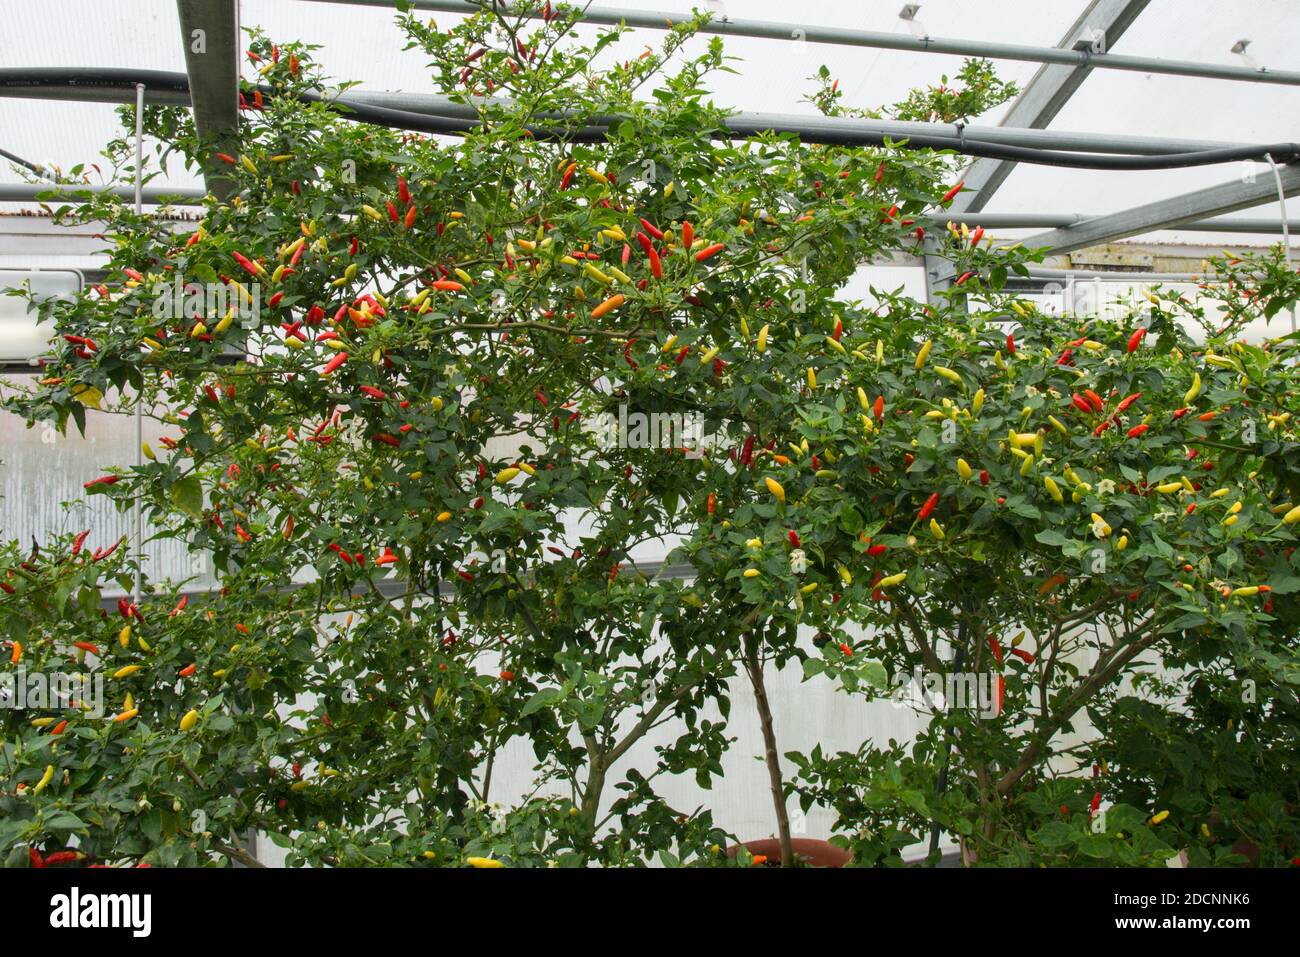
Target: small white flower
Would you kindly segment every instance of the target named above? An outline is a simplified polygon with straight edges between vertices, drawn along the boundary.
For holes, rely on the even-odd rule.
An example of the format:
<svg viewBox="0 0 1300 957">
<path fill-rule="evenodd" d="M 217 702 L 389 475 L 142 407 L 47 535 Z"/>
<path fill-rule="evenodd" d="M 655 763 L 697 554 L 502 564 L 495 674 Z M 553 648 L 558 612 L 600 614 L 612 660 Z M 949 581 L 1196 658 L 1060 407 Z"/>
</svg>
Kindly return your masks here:
<svg viewBox="0 0 1300 957">
<path fill-rule="evenodd" d="M 1109 479 L 1104 479 L 1097 482 L 1096 490 L 1099 495 L 1109 495 L 1114 494 L 1116 486 L 1114 481 Z"/>
<path fill-rule="evenodd" d="M 807 568 L 807 561 L 805 552 L 800 547 L 792 551 L 790 555 L 790 561 L 791 573 L 795 575 L 801 575 L 805 573 Z"/>
<path fill-rule="evenodd" d="M 1108 523 L 1103 520 L 1095 520 L 1092 524 L 1091 528 L 1093 533 L 1096 538 L 1101 539 L 1106 537 L 1109 531 Z"/>
</svg>

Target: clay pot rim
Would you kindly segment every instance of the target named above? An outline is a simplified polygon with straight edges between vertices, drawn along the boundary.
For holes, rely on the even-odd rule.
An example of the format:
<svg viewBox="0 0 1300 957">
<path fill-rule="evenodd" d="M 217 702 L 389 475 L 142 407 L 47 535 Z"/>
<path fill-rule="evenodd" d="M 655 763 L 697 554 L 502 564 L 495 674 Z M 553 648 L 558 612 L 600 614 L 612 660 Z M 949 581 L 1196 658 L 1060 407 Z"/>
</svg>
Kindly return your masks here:
<svg viewBox="0 0 1300 957">
<path fill-rule="evenodd" d="M 804 863 L 816 867 L 836 868 L 844 866 L 851 862 L 852 856 L 849 851 L 831 844 L 826 840 L 807 838 L 792 838 L 791 843 L 795 856 L 803 859 Z M 768 857 L 769 862 L 775 862 L 779 867 L 780 849 L 780 842 L 778 838 L 766 838 L 742 842 L 740 845 L 729 846 L 726 850 L 728 857 L 734 857 L 742 845 L 754 855 L 764 854 Z"/>
</svg>

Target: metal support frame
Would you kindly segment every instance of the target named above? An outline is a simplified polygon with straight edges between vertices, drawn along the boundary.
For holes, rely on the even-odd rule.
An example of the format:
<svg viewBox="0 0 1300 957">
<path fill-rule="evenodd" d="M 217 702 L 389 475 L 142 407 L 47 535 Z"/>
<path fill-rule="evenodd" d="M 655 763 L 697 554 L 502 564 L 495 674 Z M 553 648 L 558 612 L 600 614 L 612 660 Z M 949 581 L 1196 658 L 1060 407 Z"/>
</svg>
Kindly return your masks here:
<svg viewBox="0 0 1300 957">
<path fill-rule="evenodd" d="M 1092 218 L 1071 226 L 1032 235 L 1021 241 L 1028 247 L 1048 247 L 1052 252 L 1061 253 L 1109 242 L 1160 229 L 1177 227 L 1184 223 L 1260 205 L 1278 199 L 1278 189 L 1272 176 L 1262 175 L 1251 181 L 1236 180 L 1103 216 Z M 1287 197 L 1300 193 L 1300 166 L 1292 165 L 1280 170 L 1281 192 Z"/>
<path fill-rule="evenodd" d="M 1045 129 L 1091 72 L 1093 67 L 1087 65 L 1072 67 L 1059 64 L 1044 64 L 1013 102 L 1001 122 L 1002 126 Z M 1059 45 L 1068 50 L 1100 34 L 1107 49 L 1123 34 L 1147 5 L 1150 0 L 1094 0 L 1066 33 Z M 952 213 L 974 212 L 982 210 L 1013 169 L 1014 162 L 990 159 L 976 159 L 963 175 L 967 189 L 956 197 L 950 209 Z"/>
<path fill-rule="evenodd" d="M 1091 72 L 1092 66 L 1045 63 L 1013 102 L 1000 124 L 1005 127 L 1045 129 Z M 1150 0 L 1093 0 L 1061 39 L 1059 47 L 1063 49 L 1090 49 L 1099 35 L 1105 50 L 1128 28 L 1147 5 Z M 1016 166 L 1011 160 L 976 159 L 962 175 L 967 188 L 955 198 L 949 210 L 954 219 L 964 213 L 981 211 Z M 936 254 L 938 248 L 935 242 L 927 240 L 926 271 L 927 300 L 931 300 L 953 280 L 954 272 L 951 263 Z"/>
<path fill-rule="evenodd" d="M 874 48 L 913 52 L 1061 64 L 1071 66 L 1227 80 L 1300 85 L 1300 72 L 1282 71 L 1139 56 L 1129 56 L 1062 48 L 878 32 L 800 24 L 739 19 L 723 16 L 713 19 L 701 29 L 703 33 Z M 627 26 L 662 30 L 686 17 L 682 13 L 592 6 L 585 9 L 580 19 L 583 23 Z M 462 0 L 408 0 L 413 9 L 464 14 L 479 12 L 484 7 Z M 332 3 L 392 9 L 393 0 L 311 0 Z"/>
<path fill-rule="evenodd" d="M 217 152 L 229 152 L 238 126 L 239 60 L 239 0 L 176 0 L 196 128 L 200 136 L 212 138 Z M 230 195 L 236 183 L 214 158 L 204 165 L 205 178 L 209 191 L 220 198 Z"/>
</svg>

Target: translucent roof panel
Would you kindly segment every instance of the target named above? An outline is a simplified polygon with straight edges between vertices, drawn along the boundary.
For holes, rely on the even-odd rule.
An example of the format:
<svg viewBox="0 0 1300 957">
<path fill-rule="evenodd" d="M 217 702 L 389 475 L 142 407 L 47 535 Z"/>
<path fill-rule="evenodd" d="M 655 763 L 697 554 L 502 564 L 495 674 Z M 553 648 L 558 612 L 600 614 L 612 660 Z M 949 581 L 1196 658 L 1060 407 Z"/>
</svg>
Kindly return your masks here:
<svg viewBox="0 0 1300 957">
<path fill-rule="evenodd" d="M 1240 142 L 1273 142 L 1294 139 L 1292 118 L 1300 111 L 1300 88 L 1096 69 L 1050 125 L 1061 130 L 1174 136 Z M 841 84 L 848 106 L 887 105 L 961 67 L 961 57 L 801 42 L 792 39 L 725 38 L 739 75 L 718 74 L 713 81 L 716 102 L 742 110 L 812 114 L 812 107 L 802 99 L 814 88 L 808 79 L 824 63 Z M 1049 46 L 1057 44 L 1085 6 L 1084 0 L 924 0 L 912 26 L 897 17 L 902 3 L 846 3 L 841 0 L 807 0 L 794 6 L 784 0 L 606 0 L 603 5 L 684 15 L 695 5 L 737 18 L 789 23 L 793 31 L 815 25 Z M 77 0 L 48 0 L 40 4 L 8 4 L 0 40 L 0 67 L 107 66 L 184 71 L 184 62 L 175 4 L 156 0 L 121 0 L 93 5 Z M 1300 41 L 1300 13 L 1292 0 L 1256 0 L 1249 4 L 1224 4 L 1215 0 L 1152 0 L 1110 52 L 1229 64 L 1295 68 Z M 403 50 L 393 11 L 384 7 L 291 0 L 241 0 L 241 24 L 261 26 L 274 37 L 319 44 L 318 58 L 336 79 L 360 80 L 364 90 L 430 91 L 422 53 Z M 1114 173 L 1019 166 L 987 208 L 999 212 L 1106 213 L 1242 176 L 1242 163 L 1169 172 Z M 111 105 L 0 98 L 0 146 L 29 160 L 68 166 L 95 160 L 103 143 L 118 132 Z M 1035 62 L 996 60 L 1000 76 L 1024 85 L 1039 68 Z M 609 56 L 624 58 L 663 36 L 658 31 L 636 30 Z M 1167 240 L 1244 242 L 1246 237 L 1170 231 L 1157 236 Z M 194 176 L 172 169 L 171 185 L 198 186 Z M 1249 39 L 1248 60 L 1231 52 L 1234 42 Z M 0 183 L 19 179 L 8 164 L 0 164 Z M 1276 203 L 1240 215 L 1276 216 Z M 428 13 L 441 23 L 453 23 L 458 14 Z M 1004 107 L 975 122 L 996 123 Z"/>
</svg>

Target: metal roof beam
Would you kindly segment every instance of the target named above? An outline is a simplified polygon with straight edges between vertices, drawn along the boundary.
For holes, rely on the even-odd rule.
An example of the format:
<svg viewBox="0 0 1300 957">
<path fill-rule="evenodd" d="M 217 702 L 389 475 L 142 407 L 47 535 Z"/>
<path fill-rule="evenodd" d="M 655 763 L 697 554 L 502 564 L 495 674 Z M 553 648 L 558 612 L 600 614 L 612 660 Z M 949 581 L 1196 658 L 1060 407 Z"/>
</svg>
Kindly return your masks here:
<svg viewBox="0 0 1300 957">
<path fill-rule="evenodd" d="M 1022 241 L 1030 248 L 1046 247 L 1056 254 L 1097 245 L 1160 229 L 1174 228 L 1186 223 L 1263 204 L 1278 199 L 1277 184 L 1270 172 L 1248 180 L 1236 180 L 1103 216 L 1088 219 L 1074 225 L 1030 236 Z M 1290 165 L 1279 170 L 1284 196 L 1300 194 L 1300 165 Z"/>
<path fill-rule="evenodd" d="M 1091 72 L 1093 67 L 1044 64 L 1014 101 L 999 125 L 1009 127 L 1045 129 Z M 1128 28 L 1148 4 L 1150 0 L 1094 0 L 1066 33 L 1059 46 L 1064 49 L 1075 49 L 1086 43 L 1090 49 L 1099 44 L 1102 50 L 1109 49 Z M 966 190 L 956 198 L 951 208 L 953 213 L 982 210 L 1013 169 L 1015 162 L 992 159 L 977 159 L 964 174 Z"/>
<path fill-rule="evenodd" d="M 1050 63 L 1097 68 L 1240 81 L 1300 85 L 1300 72 L 1284 71 L 1148 57 L 1093 53 L 1089 50 L 1064 50 L 1059 48 L 879 32 L 791 23 L 736 19 L 724 15 L 714 18 L 701 29 L 704 33 L 898 50 L 902 51 Z M 584 8 L 579 20 L 586 23 L 627 26 L 662 30 L 689 17 L 679 12 L 636 10 L 593 6 Z M 466 15 L 482 11 L 482 6 L 462 0 L 408 0 L 413 9 L 456 13 Z M 378 7 L 392 11 L 394 0 L 312 0 L 322 2 Z"/>
<path fill-rule="evenodd" d="M 239 0 L 177 0 L 190 92 L 196 127 L 199 136 L 211 138 L 217 152 L 234 152 L 238 126 L 239 64 Z M 220 161 L 210 160 L 204 164 L 205 178 L 209 191 L 221 199 L 233 192 L 234 181 L 221 166 Z"/>
</svg>

